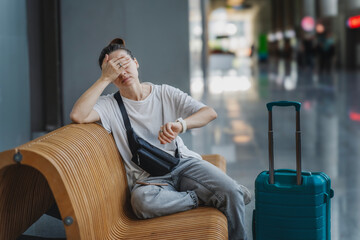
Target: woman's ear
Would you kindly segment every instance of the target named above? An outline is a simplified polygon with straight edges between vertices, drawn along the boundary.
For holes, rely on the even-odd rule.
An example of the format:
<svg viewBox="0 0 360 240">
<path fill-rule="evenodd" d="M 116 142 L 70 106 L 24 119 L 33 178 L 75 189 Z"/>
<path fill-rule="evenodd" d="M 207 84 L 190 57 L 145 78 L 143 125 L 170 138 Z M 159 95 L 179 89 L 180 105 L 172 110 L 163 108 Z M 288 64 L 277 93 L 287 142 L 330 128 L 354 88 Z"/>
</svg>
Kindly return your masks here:
<svg viewBox="0 0 360 240">
<path fill-rule="evenodd" d="M 135 57 L 134 60 L 135 64 L 136 63 L 137 68 L 139 68 L 139 64 L 137 60 L 136 59 Z"/>
</svg>

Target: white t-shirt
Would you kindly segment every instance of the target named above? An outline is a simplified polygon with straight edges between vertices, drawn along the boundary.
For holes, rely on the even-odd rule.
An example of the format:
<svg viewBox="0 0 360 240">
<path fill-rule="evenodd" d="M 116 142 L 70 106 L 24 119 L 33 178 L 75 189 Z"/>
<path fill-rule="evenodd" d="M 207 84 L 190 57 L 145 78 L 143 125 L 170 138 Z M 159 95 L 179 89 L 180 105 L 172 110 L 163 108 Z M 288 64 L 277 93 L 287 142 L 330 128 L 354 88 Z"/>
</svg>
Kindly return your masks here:
<svg viewBox="0 0 360 240">
<path fill-rule="evenodd" d="M 194 99 L 187 94 L 178 89 L 168 85 L 155 85 L 151 83 L 145 83 L 151 85 L 151 93 L 143 101 L 135 101 L 122 97 L 124 104 L 130 120 L 131 124 L 137 135 L 141 137 L 157 147 L 173 155 L 175 154 L 176 146 L 175 141 L 162 145 L 157 138 L 161 126 L 168 122 L 173 122 L 180 117 L 185 118 L 196 112 L 206 105 Z M 146 178 L 150 175 L 131 161 L 132 155 L 128 143 L 125 126 L 123 120 L 118 104 L 112 93 L 108 95 L 100 97 L 94 107 L 94 109 L 100 116 L 102 126 L 110 133 L 112 133 L 119 151 L 124 161 L 129 188 L 132 189 L 136 181 Z M 181 138 L 177 136 L 176 140 L 181 158 L 192 157 L 201 159 L 200 155 L 188 149 L 183 142 Z"/>
</svg>

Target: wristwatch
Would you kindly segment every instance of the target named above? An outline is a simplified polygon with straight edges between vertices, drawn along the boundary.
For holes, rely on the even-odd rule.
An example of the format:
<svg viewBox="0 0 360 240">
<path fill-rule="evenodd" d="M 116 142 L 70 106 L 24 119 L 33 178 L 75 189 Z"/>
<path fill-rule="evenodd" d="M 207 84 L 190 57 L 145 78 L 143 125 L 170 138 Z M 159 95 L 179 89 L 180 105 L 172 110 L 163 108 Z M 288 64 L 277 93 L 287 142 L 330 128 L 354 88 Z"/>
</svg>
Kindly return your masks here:
<svg viewBox="0 0 360 240">
<path fill-rule="evenodd" d="M 179 118 L 175 121 L 181 123 L 182 127 L 182 132 L 180 133 L 185 133 L 187 129 L 187 125 L 185 120 L 181 118 Z"/>
</svg>

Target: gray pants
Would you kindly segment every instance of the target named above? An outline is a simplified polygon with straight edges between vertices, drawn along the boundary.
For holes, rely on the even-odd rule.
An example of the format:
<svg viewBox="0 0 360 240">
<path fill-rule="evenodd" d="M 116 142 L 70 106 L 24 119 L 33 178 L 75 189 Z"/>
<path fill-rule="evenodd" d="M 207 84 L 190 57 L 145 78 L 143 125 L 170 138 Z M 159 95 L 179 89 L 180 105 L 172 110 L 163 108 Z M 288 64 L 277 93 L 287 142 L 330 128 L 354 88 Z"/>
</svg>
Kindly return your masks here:
<svg viewBox="0 0 360 240">
<path fill-rule="evenodd" d="M 192 209 L 197 208 L 199 204 L 199 200 L 207 206 L 211 206 L 220 210 L 227 218 L 228 223 L 229 239 L 234 240 L 243 240 L 247 239 L 244 227 L 245 225 L 245 207 L 243 194 L 242 190 L 236 182 L 215 166 L 206 161 L 192 158 L 181 159 L 179 165 L 170 173 L 166 175 L 158 177 L 150 177 L 142 181 L 150 183 L 167 183 L 167 186 L 145 185 L 136 184 L 132 190 L 131 197 L 131 202 L 134 213 L 140 218 L 144 219 L 167 215 Z"/>
</svg>

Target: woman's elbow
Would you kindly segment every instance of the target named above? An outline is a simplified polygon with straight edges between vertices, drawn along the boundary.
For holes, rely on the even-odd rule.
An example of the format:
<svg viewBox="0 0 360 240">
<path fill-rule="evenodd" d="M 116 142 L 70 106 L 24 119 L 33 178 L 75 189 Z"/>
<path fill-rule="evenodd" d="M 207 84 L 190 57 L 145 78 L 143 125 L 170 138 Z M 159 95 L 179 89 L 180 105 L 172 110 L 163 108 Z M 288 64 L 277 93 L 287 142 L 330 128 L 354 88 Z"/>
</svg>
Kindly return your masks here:
<svg viewBox="0 0 360 240">
<path fill-rule="evenodd" d="M 82 118 L 75 112 L 72 111 L 70 114 L 70 118 L 72 122 L 77 123 L 82 123 L 84 122 Z"/>
<path fill-rule="evenodd" d="M 218 115 L 217 115 L 216 111 L 212 108 L 209 107 L 210 118 L 211 120 L 209 121 L 211 121 L 217 118 Z"/>
</svg>

